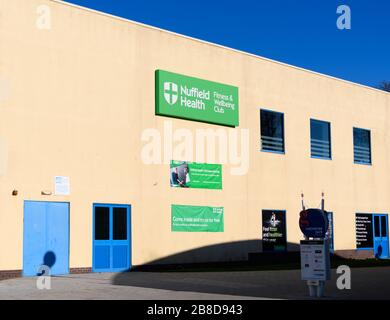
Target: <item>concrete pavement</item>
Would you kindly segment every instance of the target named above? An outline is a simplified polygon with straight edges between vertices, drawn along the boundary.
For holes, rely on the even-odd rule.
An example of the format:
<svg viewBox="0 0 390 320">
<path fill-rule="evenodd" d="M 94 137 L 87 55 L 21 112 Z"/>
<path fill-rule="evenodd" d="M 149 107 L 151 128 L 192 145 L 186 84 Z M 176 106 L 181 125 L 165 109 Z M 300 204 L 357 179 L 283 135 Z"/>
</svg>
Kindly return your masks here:
<svg viewBox="0 0 390 320">
<path fill-rule="evenodd" d="M 109 300 L 113 299 L 118 300 L 223 300 L 254 299 L 251 297 L 232 296 L 223 294 L 211 294 L 199 292 L 185 292 L 174 290 L 169 290 L 138 287 L 137 286 L 117 285 L 112 284 L 113 279 L 118 274 L 108 273 L 97 273 L 93 274 L 73 275 L 60 276 L 51 278 L 51 290 L 37 290 L 37 278 L 20 278 L 0 281 L 0 300 L 98 300 L 105 299 Z M 134 273 L 137 277 L 139 274 Z"/>
<path fill-rule="evenodd" d="M 300 280 L 300 270 L 280 270 L 278 271 L 246 271 L 224 272 L 131 272 L 115 274 L 109 273 L 98 273 L 78 275 L 69 275 L 51 278 L 51 290 L 38 290 L 36 284 L 37 278 L 22 278 L 0 281 L 0 299 L 96 299 L 177 300 L 186 299 L 190 300 L 239 299 L 308 299 L 308 291 L 304 282 Z M 337 273 L 332 269 L 332 280 L 327 283 L 325 291 L 326 295 L 325 299 L 390 299 L 390 267 L 380 267 L 376 268 L 360 268 L 352 269 L 352 290 L 338 290 L 336 286 Z"/>
</svg>

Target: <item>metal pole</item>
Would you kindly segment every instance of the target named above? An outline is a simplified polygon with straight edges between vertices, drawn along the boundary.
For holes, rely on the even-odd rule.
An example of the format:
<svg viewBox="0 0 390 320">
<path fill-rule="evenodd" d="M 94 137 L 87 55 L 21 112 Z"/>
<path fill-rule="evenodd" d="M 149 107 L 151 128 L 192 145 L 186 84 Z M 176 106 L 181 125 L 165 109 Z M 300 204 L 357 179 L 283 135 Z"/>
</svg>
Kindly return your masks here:
<svg viewBox="0 0 390 320">
<path fill-rule="evenodd" d="M 323 297 L 324 293 L 325 281 L 319 281 L 317 288 L 317 297 Z M 325 207 L 324 192 L 322 192 L 321 207 L 321 209 L 325 215 Z M 325 241 L 327 241 L 327 237 L 325 234 L 325 238 L 321 239 L 324 241 L 324 249 L 326 250 L 325 254 L 325 258 L 328 253 L 328 246 L 326 246 Z"/>
</svg>

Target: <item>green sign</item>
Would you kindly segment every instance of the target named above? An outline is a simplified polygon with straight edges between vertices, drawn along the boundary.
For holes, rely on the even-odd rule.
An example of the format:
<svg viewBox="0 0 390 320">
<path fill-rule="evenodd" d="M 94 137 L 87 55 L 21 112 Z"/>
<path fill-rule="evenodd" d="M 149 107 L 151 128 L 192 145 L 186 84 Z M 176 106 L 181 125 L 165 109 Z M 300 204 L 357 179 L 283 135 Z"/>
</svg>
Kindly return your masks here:
<svg viewBox="0 0 390 320">
<path fill-rule="evenodd" d="M 171 187 L 195 188 L 214 189 L 222 189 L 222 165 L 218 164 L 213 164 L 197 163 L 181 161 L 171 161 L 170 168 L 170 181 Z"/>
<path fill-rule="evenodd" d="M 171 228 L 173 232 L 224 232 L 224 225 L 223 218 L 224 208 L 222 207 L 191 206 L 181 205 L 172 205 L 171 211 L 172 219 L 172 226 Z"/>
<path fill-rule="evenodd" d="M 233 86 L 218 83 L 195 78 L 160 70 L 156 70 L 155 80 L 156 82 L 156 114 L 160 115 L 180 118 L 229 126 L 239 126 L 238 96 L 238 88 Z"/>
</svg>

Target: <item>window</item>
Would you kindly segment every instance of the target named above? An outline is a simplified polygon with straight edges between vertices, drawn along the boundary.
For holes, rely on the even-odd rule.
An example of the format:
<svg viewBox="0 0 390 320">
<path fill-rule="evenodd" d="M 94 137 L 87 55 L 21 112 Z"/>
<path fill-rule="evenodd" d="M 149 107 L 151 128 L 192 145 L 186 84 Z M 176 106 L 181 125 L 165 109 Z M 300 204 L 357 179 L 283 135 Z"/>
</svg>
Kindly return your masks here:
<svg viewBox="0 0 390 320">
<path fill-rule="evenodd" d="M 381 237 L 380 226 L 379 222 L 380 218 L 379 216 L 374 216 L 374 236 L 377 237 Z"/>
<path fill-rule="evenodd" d="M 95 240 L 108 240 L 109 238 L 109 219 L 110 221 L 109 214 L 109 208 L 107 207 L 96 207 L 95 210 Z"/>
<path fill-rule="evenodd" d="M 264 151 L 275 152 L 280 153 L 284 153 L 285 149 L 284 142 L 284 115 L 281 113 L 264 110 L 260 110 L 261 135 L 261 150 Z"/>
<path fill-rule="evenodd" d="M 369 130 L 361 129 L 357 128 L 353 128 L 353 132 L 354 152 L 354 162 L 360 164 L 371 164 L 371 135 Z"/>
<path fill-rule="evenodd" d="M 311 145 L 311 156 L 315 158 L 327 159 L 331 159 L 331 140 L 330 123 L 328 122 L 310 119 L 310 123 Z"/>
<path fill-rule="evenodd" d="M 126 240 L 127 238 L 127 208 L 118 207 L 114 207 L 113 210 L 113 239 L 116 240 Z"/>
<path fill-rule="evenodd" d="M 386 216 L 382 215 L 384 216 L 381 216 L 381 236 L 383 237 L 387 237 L 387 221 Z"/>
</svg>

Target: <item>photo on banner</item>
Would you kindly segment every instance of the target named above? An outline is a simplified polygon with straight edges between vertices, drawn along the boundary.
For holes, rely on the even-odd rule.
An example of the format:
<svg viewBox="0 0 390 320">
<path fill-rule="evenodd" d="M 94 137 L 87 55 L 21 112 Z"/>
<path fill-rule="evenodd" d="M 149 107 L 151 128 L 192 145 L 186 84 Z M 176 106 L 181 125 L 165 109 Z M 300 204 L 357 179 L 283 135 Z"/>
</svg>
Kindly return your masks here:
<svg viewBox="0 0 390 320">
<path fill-rule="evenodd" d="M 218 164 L 192 163 L 194 162 L 178 161 L 172 160 L 170 164 L 170 183 L 171 187 L 188 188 L 218 189 L 222 189 L 222 165 Z"/>
</svg>

